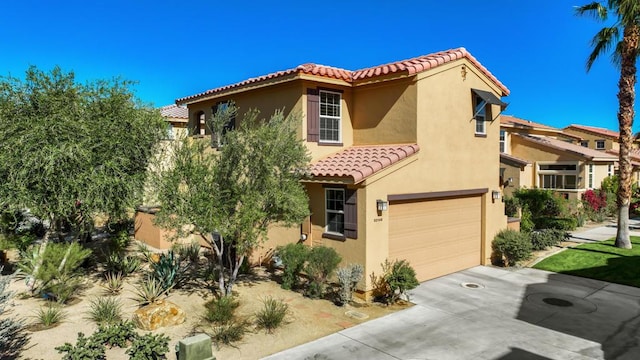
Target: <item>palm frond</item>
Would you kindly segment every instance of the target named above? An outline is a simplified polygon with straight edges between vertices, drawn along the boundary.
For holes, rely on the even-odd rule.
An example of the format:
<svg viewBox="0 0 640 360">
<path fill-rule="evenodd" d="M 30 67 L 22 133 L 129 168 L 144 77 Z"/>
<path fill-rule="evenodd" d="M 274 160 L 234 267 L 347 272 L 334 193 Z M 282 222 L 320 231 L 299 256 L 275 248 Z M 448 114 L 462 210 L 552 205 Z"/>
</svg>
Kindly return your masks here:
<svg viewBox="0 0 640 360">
<path fill-rule="evenodd" d="M 629 26 L 635 24 L 636 26 L 640 25 L 640 1 L 636 0 L 610 0 L 609 3 L 611 9 L 615 9 L 617 15 L 619 20 L 623 26 Z"/>
<path fill-rule="evenodd" d="M 591 45 L 593 46 L 593 51 L 589 56 L 587 60 L 586 67 L 587 72 L 590 70 L 595 60 L 599 57 L 604 53 L 608 52 L 618 41 L 619 37 L 619 27 L 605 27 L 596 34 L 591 41 Z"/>
<path fill-rule="evenodd" d="M 585 15 L 594 17 L 595 19 L 603 21 L 607 19 L 608 13 L 607 7 L 603 5 L 599 2 L 594 2 L 581 6 L 575 7 L 575 14 L 578 16 L 583 16 Z"/>
</svg>

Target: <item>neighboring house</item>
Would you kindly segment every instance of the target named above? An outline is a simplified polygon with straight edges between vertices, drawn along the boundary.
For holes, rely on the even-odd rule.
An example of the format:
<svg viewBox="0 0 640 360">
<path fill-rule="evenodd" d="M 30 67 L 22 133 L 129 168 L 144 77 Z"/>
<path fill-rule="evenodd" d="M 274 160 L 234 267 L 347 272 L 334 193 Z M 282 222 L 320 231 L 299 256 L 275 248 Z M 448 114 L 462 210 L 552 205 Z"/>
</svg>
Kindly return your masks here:
<svg viewBox="0 0 640 360">
<path fill-rule="evenodd" d="M 564 128 L 563 131 L 567 134 L 575 135 L 582 138 L 581 145 L 588 148 L 597 150 L 606 151 L 612 150 L 617 152 L 619 149 L 619 132 L 618 132 L 603 128 L 573 124 Z M 638 149 L 640 141 L 636 136 L 633 142 L 633 147 Z"/>
<path fill-rule="evenodd" d="M 498 148 L 501 110 L 505 105 L 500 98 L 509 94 L 508 89 L 462 47 L 383 65 L 353 71 L 315 64 L 308 64 L 235 83 L 176 100 L 177 105 L 186 105 L 189 111 L 190 129 L 199 134 L 201 120 L 210 118 L 218 107 L 234 101 L 239 108 L 238 117 L 227 126 L 228 131 L 243 121 L 240 115 L 252 108 L 260 109 L 262 117 L 269 117 L 276 109 L 303 114 L 298 130 L 312 156 L 311 177 L 304 182 L 310 201 L 311 216 L 297 229 L 274 228 L 269 233 L 269 239 L 256 258 L 280 245 L 301 239 L 310 246 L 323 245 L 334 248 L 341 254 L 344 263 L 359 263 L 365 266 L 364 289 L 372 289 L 370 274 L 380 275 L 380 264 L 386 259 L 408 259 L 421 281 L 489 262 L 494 235 L 507 226 L 500 194 Z"/>
<path fill-rule="evenodd" d="M 168 139 L 175 139 L 176 137 L 187 136 L 188 134 L 188 125 L 189 121 L 188 110 L 185 106 L 179 106 L 172 104 L 160 108 L 161 114 L 165 119 L 167 121 L 168 125 L 167 135 Z"/>
</svg>

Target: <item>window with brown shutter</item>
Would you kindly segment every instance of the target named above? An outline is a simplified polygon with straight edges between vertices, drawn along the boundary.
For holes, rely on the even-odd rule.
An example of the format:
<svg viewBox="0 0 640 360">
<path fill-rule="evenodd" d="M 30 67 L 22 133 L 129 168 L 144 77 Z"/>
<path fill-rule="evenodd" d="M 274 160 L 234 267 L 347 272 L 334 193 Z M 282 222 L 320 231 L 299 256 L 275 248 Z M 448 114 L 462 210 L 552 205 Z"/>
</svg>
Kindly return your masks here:
<svg viewBox="0 0 640 360">
<path fill-rule="evenodd" d="M 357 190 L 351 189 L 346 189 L 345 199 L 344 214 L 344 235 L 348 238 L 357 239 L 358 232 L 357 213 Z"/>
<path fill-rule="evenodd" d="M 319 116 L 320 112 L 319 107 L 319 90 L 308 88 L 307 91 L 307 142 L 319 142 L 319 122 L 320 124 Z"/>
</svg>

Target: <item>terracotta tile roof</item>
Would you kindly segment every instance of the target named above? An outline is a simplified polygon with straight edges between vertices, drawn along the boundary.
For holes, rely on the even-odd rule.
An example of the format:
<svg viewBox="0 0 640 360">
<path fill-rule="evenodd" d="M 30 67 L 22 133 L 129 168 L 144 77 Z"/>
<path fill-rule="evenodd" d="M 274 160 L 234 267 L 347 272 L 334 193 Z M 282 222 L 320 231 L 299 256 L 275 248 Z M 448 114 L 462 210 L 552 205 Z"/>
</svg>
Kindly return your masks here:
<svg viewBox="0 0 640 360">
<path fill-rule="evenodd" d="M 630 151 L 630 155 L 633 167 L 634 166 L 640 166 L 640 149 L 633 149 L 631 150 Z M 615 156 L 618 160 L 619 158 L 619 151 L 617 150 L 611 149 L 606 151 L 608 153 Z"/>
<path fill-rule="evenodd" d="M 536 128 L 561 131 L 560 129 L 545 125 L 540 123 L 532 122 L 532 121 L 519 118 L 509 115 L 501 115 L 500 123 L 504 125 L 512 125 L 516 127 Z"/>
<path fill-rule="evenodd" d="M 610 161 L 614 161 L 618 158 L 610 154 L 578 145 L 555 139 L 549 137 L 533 136 L 521 134 L 514 134 L 511 136 L 516 136 L 541 145 L 554 149 L 571 153 L 591 160 Z"/>
<path fill-rule="evenodd" d="M 369 176 L 393 164 L 418 152 L 420 147 L 416 144 L 400 144 L 394 145 L 355 146 L 347 148 L 337 153 L 333 154 L 314 163 L 311 167 L 311 174 L 316 177 L 349 177 L 353 178 L 354 183 L 358 183 Z"/>
<path fill-rule="evenodd" d="M 619 133 L 605 128 L 596 127 L 580 125 L 576 124 L 571 124 L 565 128 L 565 130 L 571 128 L 592 133 L 615 139 L 617 140 L 619 137 Z"/>
<path fill-rule="evenodd" d="M 532 163 L 528 161 L 505 153 L 500 153 L 500 156 L 501 160 L 506 160 L 510 161 L 523 165 L 531 164 Z"/>
<path fill-rule="evenodd" d="M 164 106 L 160 108 L 161 114 L 164 117 L 169 118 L 173 118 L 188 119 L 188 110 L 186 107 L 178 106 L 174 104 Z"/>
<path fill-rule="evenodd" d="M 404 73 L 410 76 L 439 66 L 460 59 L 465 58 L 473 64 L 486 76 L 498 86 L 505 96 L 509 94 L 508 88 L 503 84 L 487 69 L 476 60 L 466 49 L 462 48 L 452 49 L 409 59 L 362 69 L 354 71 L 333 67 L 309 63 L 298 66 L 294 68 L 280 71 L 252 78 L 236 83 L 208 90 L 204 92 L 189 96 L 177 99 L 175 103 L 181 103 L 203 97 L 216 94 L 224 91 L 276 78 L 292 75 L 305 74 L 334 79 L 342 80 L 348 83 L 353 83 L 358 80 L 377 77 L 395 73 Z"/>
</svg>

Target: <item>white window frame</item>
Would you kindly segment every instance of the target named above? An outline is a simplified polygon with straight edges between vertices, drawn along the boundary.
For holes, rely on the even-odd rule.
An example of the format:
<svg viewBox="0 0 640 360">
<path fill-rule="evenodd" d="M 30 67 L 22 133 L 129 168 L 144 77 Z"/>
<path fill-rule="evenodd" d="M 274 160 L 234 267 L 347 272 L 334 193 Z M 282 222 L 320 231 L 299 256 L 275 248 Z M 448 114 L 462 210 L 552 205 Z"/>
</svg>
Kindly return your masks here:
<svg viewBox="0 0 640 360">
<path fill-rule="evenodd" d="M 589 140 L 581 140 L 580 143 L 581 146 L 588 148 L 589 146 Z"/>
<path fill-rule="evenodd" d="M 580 166 L 578 162 L 565 161 L 563 162 L 538 162 L 536 165 L 537 175 L 536 179 L 537 183 L 537 187 L 545 189 L 554 190 L 561 190 L 565 191 L 568 190 L 570 191 L 579 189 L 579 172 Z M 576 170 L 541 170 L 541 165 L 575 165 Z M 566 176 L 575 176 L 575 188 L 566 188 L 565 186 L 567 183 Z M 553 187 L 544 187 L 544 176 L 554 176 L 552 183 L 556 183 Z M 558 177 L 560 177 L 562 184 L 558 188 L 557 183 Z"/>
<path fill-rule="evenodd" d="M 342 109 L 342 94 L 339 92 L 330 91 L 326 90 L 319 90 L 319 121 L 318 127 L 319 129 L 319 142 L 324 143 L 342 143 L 342 123 L 341 119 Z M 323 104 L 322 100 L 323 94 L 337 95 L 338 99 L 338 115 L 323 115 L 322 112 Z M 337 120 L 338 126 L 338 139 L 323 139 L 322 136 L 323 129 L 322 125 L 323 119 Z M 335 106 L 335 104 L 331 104 L 325 103 L 325 105 L 330 106 Z"/>
<path fill-rule="evenodd" d="M 500 152 L 503 153 L 507 153 L 507 134 L 505 130 L 501 129 L 500 130 L 499 140 L 500 144 Z"/>
<path fill-rule="evenodd" d="M 475 135 L 487 135 L 486 129 L 487 115 L 487 102 L 478 95 L 474 95 L 473 107 L 475 122 Z"/>
<path fill-rule="evenodd" d="M 595 140 L 595 149 L 598 150 L 604 150 L 606 147 L 606 141 L 604 140 Z M 602 145 L 600 148 L 599 144 L 603 144 Z"/>
<path fill-rule="evenodd" d="M 588 187 L 589 189 L 593 189 L 594 187 L 594 164 L 588 164 Z"/>
<path fill-rule="evenodd" d="M 325 210 L 325 221 L 324 232 L 329 234 L 333 234 L 337 235 L 344 236 L 345 214 L 344 208 L 346 201 L 346 192 L 344 188 L 325 188 L 325 202 L 324 206 Z M 329 197 L 330 192 L 342 192 L 342 210 L 328 209 L 328 205 Z M 329 214 L 342 214 L 342 232 L 334 231 L 329 231 Z"/>
</svg>

